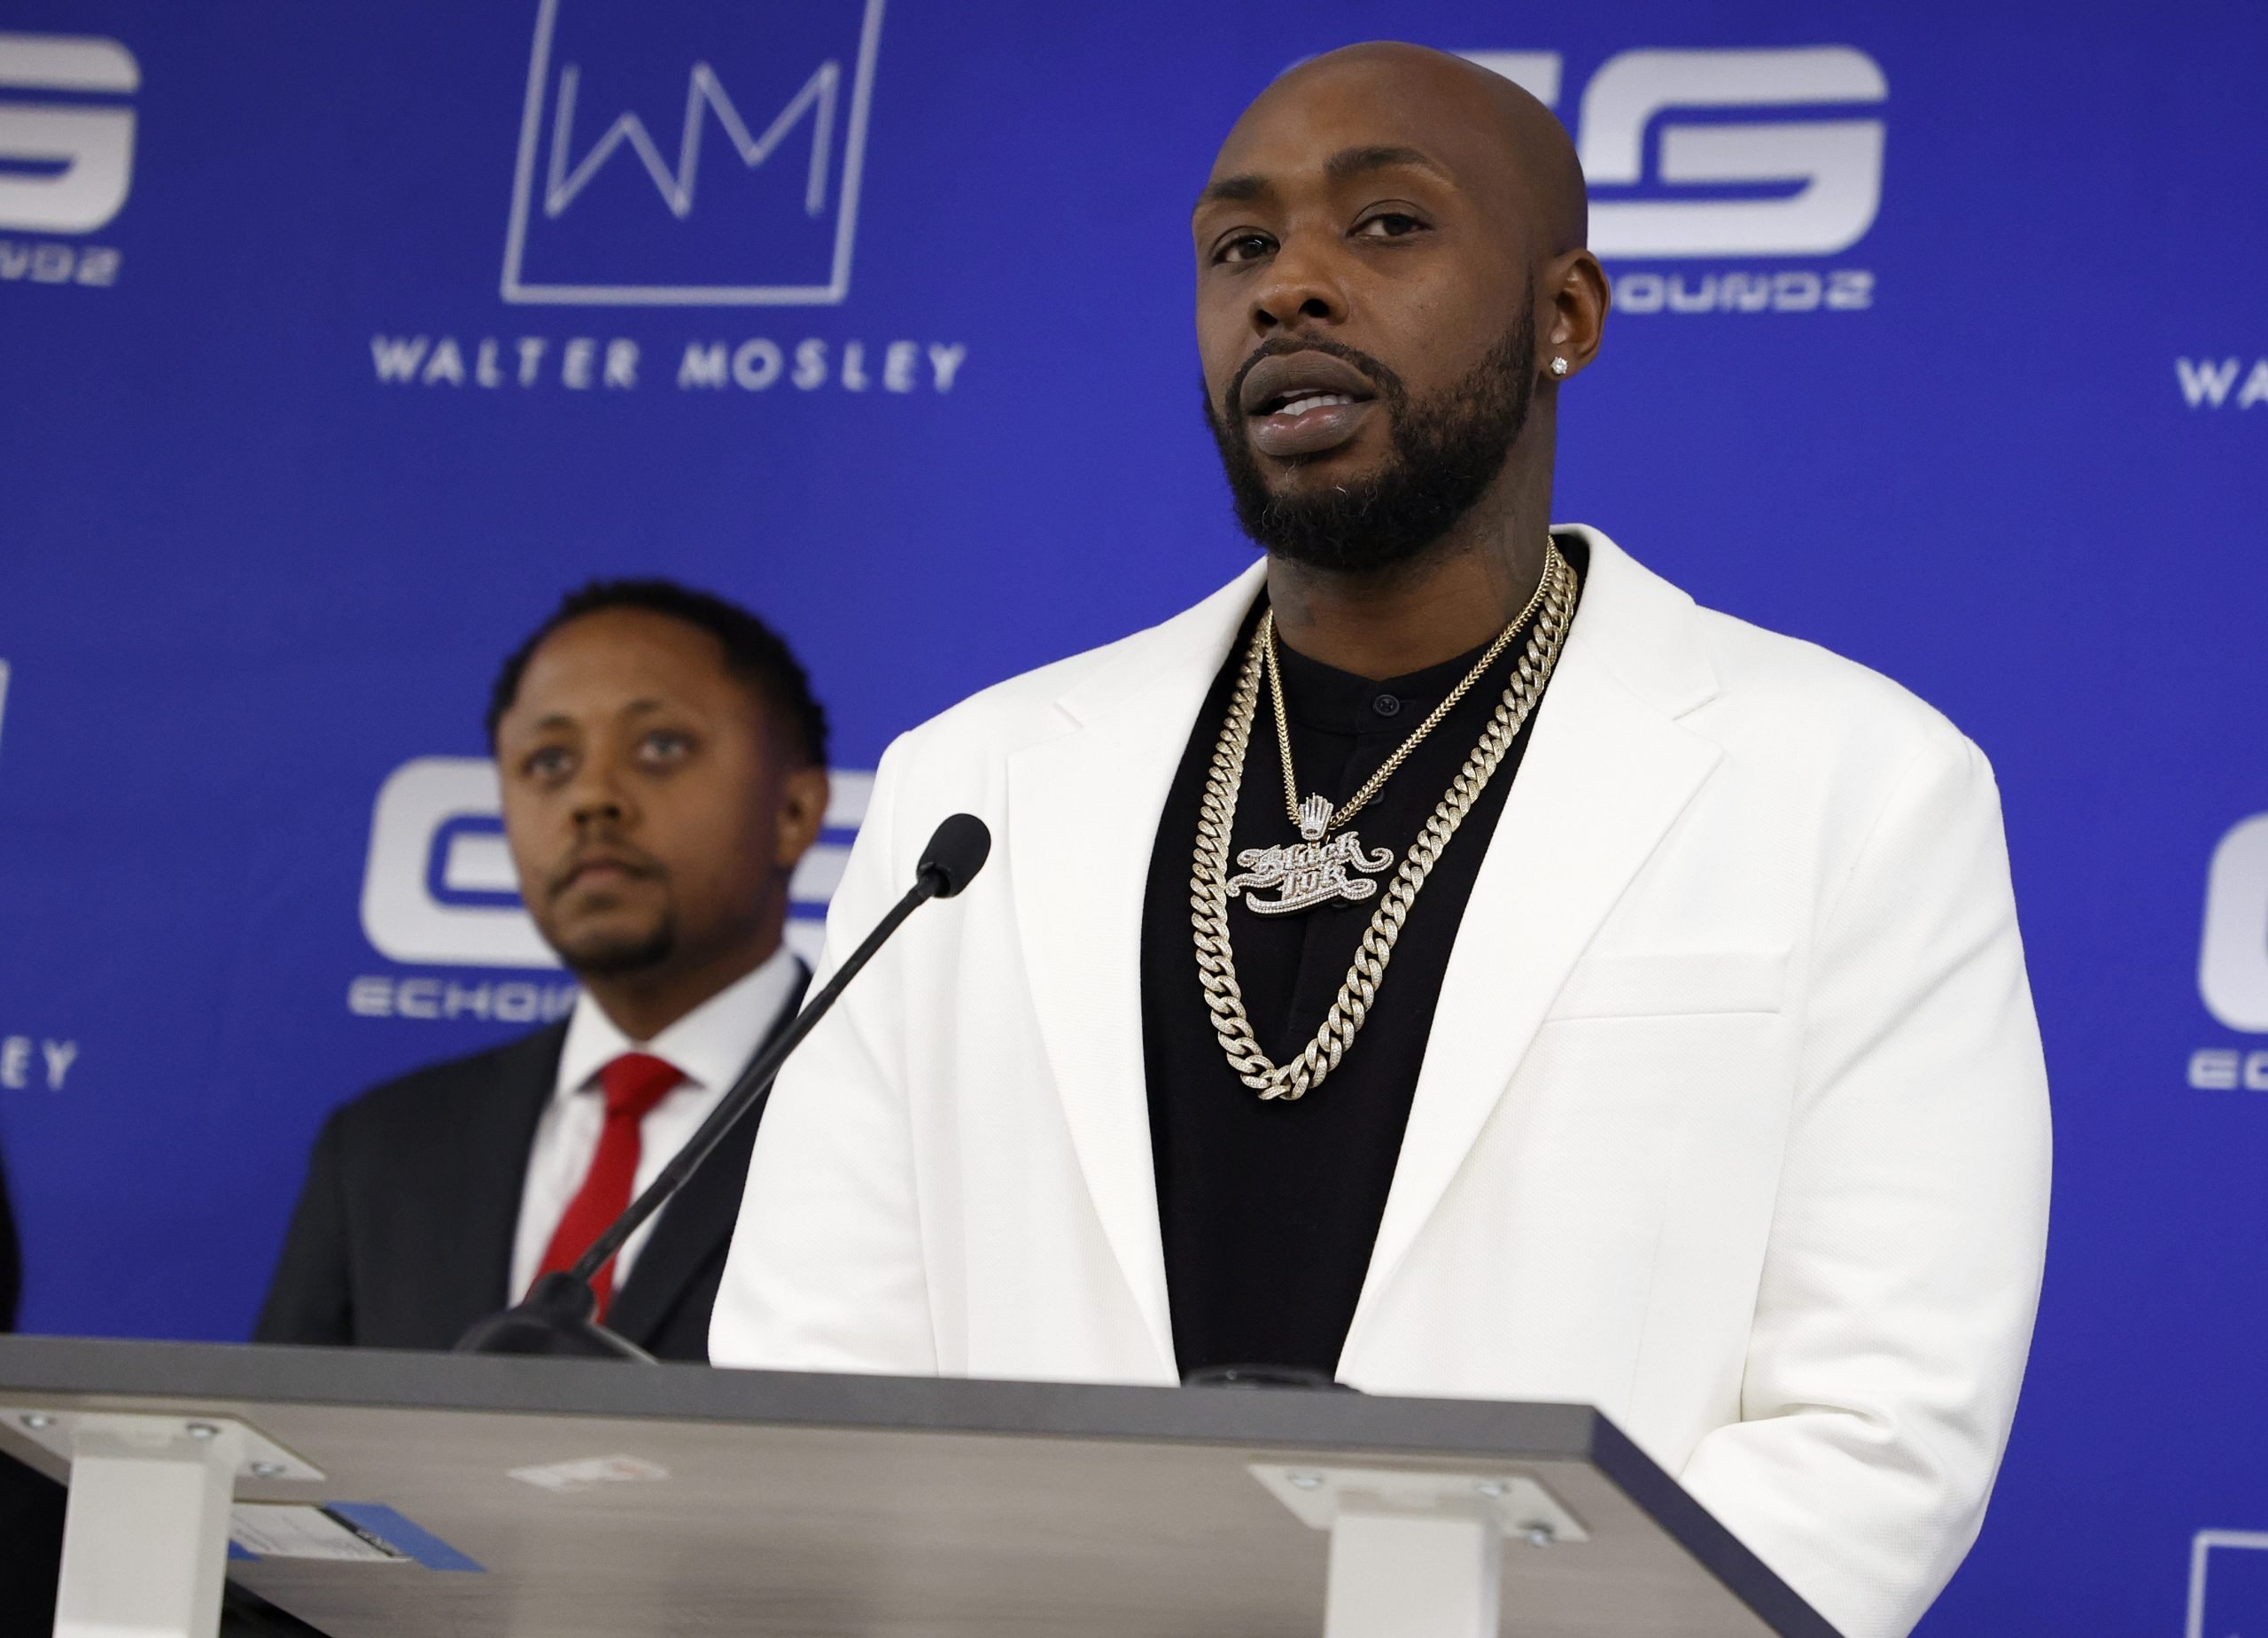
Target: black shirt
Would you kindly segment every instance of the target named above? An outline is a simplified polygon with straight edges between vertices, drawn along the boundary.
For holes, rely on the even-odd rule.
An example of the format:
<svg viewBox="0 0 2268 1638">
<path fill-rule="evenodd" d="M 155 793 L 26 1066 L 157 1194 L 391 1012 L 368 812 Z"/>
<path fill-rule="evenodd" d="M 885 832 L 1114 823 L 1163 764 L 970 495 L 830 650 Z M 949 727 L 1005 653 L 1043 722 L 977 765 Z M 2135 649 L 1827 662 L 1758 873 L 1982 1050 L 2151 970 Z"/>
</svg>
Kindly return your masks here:
<svg viewBox="0 0 2268 1638">
<path fill-rule="evenodd" d="M 1200 995 L 1188 909 L 1192 854 L 1202 793 L 1231 695 L 1262 609 L 1255 606 L 1206 698 L 1168 796 L 1149 866 L 1141 945 L 1142 1019 L 1153 1149 L 1175 1347 L 1182 1372 L 1225 1364 L 1291 1365 L 1334 1375 L 1380 1223 L 1455 935 L 1534 725 L 1533 713 L 1417 897 L 1370 1013 L 1340 1067 L 1301 1100 L 1263 1101 L 1231 1070 Z M 1350 823 L 1368 852 L 1393 851 L 1378 896 L 1278 917 L 1254 914 L 1236 894 L 1229 912 L 1238 979 L 1255 1036 L 1273 1063 L 1295 1057 L 1323 1021 L 1391 876 L 1479 740 L 1528 637 L 1525 628 Z M 1301 657 L 1278 644 L 1299 797 L 1317 792 L 1343 805 L 1464 676 L 1487 647 L 1411 675 L 1373 682 Z M 1231 854 L 1298 840 L 1285 806 L 1272 709 L 1263 683 L 1237 804 Z"/>
</svg>

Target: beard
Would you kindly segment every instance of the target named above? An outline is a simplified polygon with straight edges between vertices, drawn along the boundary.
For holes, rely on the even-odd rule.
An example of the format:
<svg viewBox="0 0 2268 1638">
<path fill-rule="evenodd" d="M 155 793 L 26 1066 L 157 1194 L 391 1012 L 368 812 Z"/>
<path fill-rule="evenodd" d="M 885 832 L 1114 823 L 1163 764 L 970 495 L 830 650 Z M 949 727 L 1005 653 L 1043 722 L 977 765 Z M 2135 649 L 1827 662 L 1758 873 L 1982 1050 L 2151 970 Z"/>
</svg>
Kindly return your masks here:
<svg viewBox="0 0 2268 1638">
<path fill-rule="evenodd" d="M 1265 343 L 1239 371 L 1217 408 L 1206 395 L 1207 421 L 1218 447 L 1240 527 L 1270 554 L 1325 571 L 1363 572 L 1405 563 L 1441 540 L 1498 477 L 1527 418 L 1534 389 L 1534 330 L 1532 298 L 1522 302 L 1519 319 L 1456 384 L 1423 403 L 1413 403 L 1402 378 L 1377 359 L 1327 339 L 1286 338 Z M 1384 467 L 1362 479 L 1307 491 L 1271 492 L 1250 445 L 1247 418 L 1237 407 L 1245 376 L 1262 357 L 1307 350 L 1325 352 L 1354 366 L 1375 383 L 1390 423 L 1391 451 Z"/>
<path fill-rule="evenodd" d="M 674 915 L 666 912 L 641 934 L 592 934 L 551 941 L 564 966 L 579 977 L 620 978 L 654 970 L 667 965 L 678 952 L 678 929 Z"/>
</svg>

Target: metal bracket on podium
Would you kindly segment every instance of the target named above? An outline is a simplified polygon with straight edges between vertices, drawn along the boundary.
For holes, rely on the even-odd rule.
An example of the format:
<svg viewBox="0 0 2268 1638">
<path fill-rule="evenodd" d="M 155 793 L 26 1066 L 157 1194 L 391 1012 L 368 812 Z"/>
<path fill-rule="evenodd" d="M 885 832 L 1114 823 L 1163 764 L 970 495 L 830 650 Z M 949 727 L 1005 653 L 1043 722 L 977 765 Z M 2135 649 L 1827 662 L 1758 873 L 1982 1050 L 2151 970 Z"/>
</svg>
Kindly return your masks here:
<svg viewBox="0 0 2268 1638">
<path fill-rule="evenodd" d="M 1324 1638 L 1497 1638 L 1502 1553 L 1507 1537 L 1540 1549 L 1588 1540 L 1579 1522 L 1534 1480 L 1524 1476 L 1253 1463 L 1252 1474 L 1303 1522 L 1332 1534 Z"/>
<path fill-rule="evenodd" d="M 25 1406 L 0 1407 L 0 1420 L 71 1464 L 54 1634 L 64 1638 L 213 1638 L 217 1632 L 227 1558 L 230 1508 L 237 1479 L 317 1480 L 322 1473 L 236 1417 L 50 1410 Z"/>
</svg>

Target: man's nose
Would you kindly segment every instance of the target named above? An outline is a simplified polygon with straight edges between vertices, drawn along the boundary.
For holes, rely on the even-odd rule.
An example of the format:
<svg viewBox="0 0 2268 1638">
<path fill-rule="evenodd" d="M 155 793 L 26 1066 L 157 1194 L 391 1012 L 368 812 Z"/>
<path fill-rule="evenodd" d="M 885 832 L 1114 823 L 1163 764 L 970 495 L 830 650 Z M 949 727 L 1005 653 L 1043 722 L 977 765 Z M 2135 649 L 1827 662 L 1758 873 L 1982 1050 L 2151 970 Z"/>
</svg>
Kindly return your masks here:
<svg viewBox="0 0 2268 1638">
<path fill-rule="evenodd" d="M 585 765 L 571 794 L 572 816 L 579 827 L 605 827 L 610 828 L 625 825 L 635 818 L 635 803 L 625 785 L 608 767 Z"/>
<path fill-rule="evenodd" d="M 1254 332 L 1263 338 L 1311 326 L 1334 326 L 1345 321 L 1348 309 L 1346 291 L 1328 257 L 1310 235 L 1285 238 L 1252 294 L 1249 318 Z"/>
</svg>

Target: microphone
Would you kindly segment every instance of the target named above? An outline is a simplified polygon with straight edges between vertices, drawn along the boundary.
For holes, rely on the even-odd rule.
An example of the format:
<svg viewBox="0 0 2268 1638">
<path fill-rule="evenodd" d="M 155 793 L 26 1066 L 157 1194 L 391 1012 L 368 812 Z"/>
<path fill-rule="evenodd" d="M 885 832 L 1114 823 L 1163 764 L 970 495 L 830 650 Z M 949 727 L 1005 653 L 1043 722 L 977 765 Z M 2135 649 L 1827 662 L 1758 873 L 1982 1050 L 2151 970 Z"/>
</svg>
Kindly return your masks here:
<svg viewBox="0 0 2268 1638">
<path fill-rule="evenodd" d="M 973 814 L 959 812 L 944 819 L 934 833 L 918 864 L 915 881 L 769 1048 L 751 1061 L 703 1123 L 642 1192 L 590 1246 L 570 1269 L 543 1276 L 521 1302 L 478 1322 L 454 1347 L 457 1353 L 579 1356 L 656 1362 L 646 1351 L 598 1323 L 592 1280 L 635 1231 L 668 1201 L 743 1117 L 760 1111 L 784 1062 L 832 1007 L 848 984 L 915 910 L 930 899 L 955 897 L 976 876 L 988 858 L 991 838 L 988 827 Z"/>
</svg>

